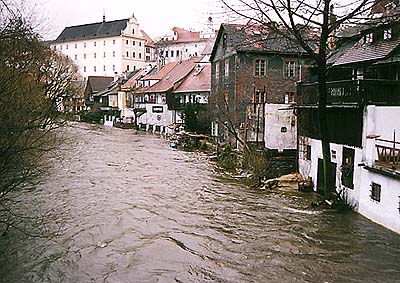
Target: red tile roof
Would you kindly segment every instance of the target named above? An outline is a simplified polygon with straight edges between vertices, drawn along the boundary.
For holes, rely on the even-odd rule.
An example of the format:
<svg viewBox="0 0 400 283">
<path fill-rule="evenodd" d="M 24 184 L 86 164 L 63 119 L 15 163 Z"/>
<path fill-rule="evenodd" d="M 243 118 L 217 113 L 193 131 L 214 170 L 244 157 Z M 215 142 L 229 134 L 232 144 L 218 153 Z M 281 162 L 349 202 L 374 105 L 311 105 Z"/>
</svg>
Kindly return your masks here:
<svg viewBox="0 0 400 283">
<path fill-rule="evenodd" d="M 209 92 L 211 89 L 211 64 L 202 64 L 196 66 L 191 72 L 183 81 L 181 85 L 174 91 L 175 93 L 202 92 Z"/>
<path fill-rule="evenodd" d="M 176 83 L 180 81 L 186 77 L 193 69 L 196 65 L 196 63 L 202 58 L 196 57 L 192 57 L 191 59 L 182 61 L 177 63 L 167 74 L 163 76 L 161 80 L 145 92 L 150 93 L 159 93 L 166 92 L 172 89 Z"/>
<path fill-rule="evenodd" d="M 125 83 L 121 86 L 121 89 L 125 90 L 129 89 L 135 85 L 139 79 L 143 77 L 143 76 L 147 74 L 145 73 L 148 72 L 144 69 L 143 69 L 139 71 Z"/>
<path fill-rule="evenodd" d="M 142 33 L 145 39 L 145 46 L 147 46 L 155 48 L 155 44 L 153 40 L 151 38 L 145 31 L 141 30 Z"/>
<path fill-rule="evenodd" d="M 160 80 L 168 74 L 179 62 L 172 62 L 168 63 L 156 74 L 144 77 L 143 80 Z"/>
<path fill-rule="evenodd" d="M 164 40 L 160 40 L 159 43 L 168 44 L 188 42 L 195 42 L 204 41 L 208 40 L 205 38 L 201 38 L 200 36 L 200 32 L 196 31 L 190 31 L 182 28 L 176 27 L 175 27 L 171 29 L 175 32 L 173 33 L 176 34 L 177 38 L 176 40 L 172 40 L 168 41 Z"/>
</svg>

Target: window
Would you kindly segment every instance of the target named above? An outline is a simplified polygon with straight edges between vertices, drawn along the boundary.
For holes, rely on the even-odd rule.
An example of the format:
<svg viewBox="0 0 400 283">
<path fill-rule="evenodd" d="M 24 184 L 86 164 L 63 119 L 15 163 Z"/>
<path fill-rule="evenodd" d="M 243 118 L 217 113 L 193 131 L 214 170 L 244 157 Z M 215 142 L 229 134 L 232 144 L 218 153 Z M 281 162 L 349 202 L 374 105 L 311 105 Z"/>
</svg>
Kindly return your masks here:
<svg viewBox="0 0 400 283">
<path fill-rule="evenodd" d="M 287 133 L 287 127 L 281 127 L 281 133 Z"/>
<path fill-rule="evenodd" d="M 179 50 L 177 50 L 176 53 L 176 57 L 179 57 Z"/>
<path fill-rule="evenodd" d="M 306 160 L 311 160 L 311 145 L 306 145 L 306 152 L 305 157 L 306 155 Z"/>
<path fill-rule="evenodd" d="M 342 175 L 341 180 L 343 185 L 349 188 L 353 189 L 354 187 L 353 181 L 354 169 L 354 162 L 355 150 L 351 148 L 344 147 L 343 149 L 342 160 Z"/>
<path fill-rule="evenodd" d="M 66 46 L 66 49 L 68 49 L 68 43 Z"/>
<path fill-rule="evenodd" d="M 94 68 L 94 72 L 98 71 L 97 70 L 95 65 Z"/>
<path fill-rule="evenodd" d="M 132 34 L 135 34 L 135 30 L 133 28 L 132 30 Z"/>
<path fill-rule="evenodd" d="M 145 50 L 146 53 L 150 53 L 150 48 L 148 47 L 146 47 Z"/>
<path fill-rule="evenodd" d="M 103 55 L 104 59 L 106 56 L 106 52 L 104 52 Z"/>
<path fill-rule="evenodd" d="M 390 27 L 389 29 L 385 29 L 384 31 L 383 38 L 384 40 L 389 39 L 393 38 L 392 37 L 392 30 Z"/>
<path fill-rule="evenodd" d="M 96 53 L 94 53 L 94 58 L 96 58 Z"/>
<path fill-rule="evenodd" d="M 130 44 L 129 43 L 129 40 L 126 40 L 126 45 Z"/>
<path fill-rule="evenodd" d="M 227 34 L 224 34 L 223 37 L 223 48 L 226 48 L 227 44 Z"/>
<path fill-rule="evenodd" d="M 84 48 L 86 48 L 86 43 L 84 43 Z"/>
<path fill-rule="evenodd" d="M 96 47 L 96 42 L 94 42 L 94 47 Z"/>
<path fill-rule="evenodd" d="M 294 78 L 296 75 L 296 62 L 294 61 L 286 61 L 285 64 L 284 76 L 288 78 Z"/>
<path fill-rule="evenodd" d="M 371 184 L 371 189 L 370 194 L 371 192 L 370 196 L 373 201 L 380 202 L 381 194 L 381 185 L 373 182 Z"/>
<path fill-rule="evenodd" d="M 336 150 L 331 150 L 331 158 L 332 160 L 336 160 L 337 156 L 337 154 Z"/>
<path fill-rule="evenodd" d="M 168 51 L 169 50 L 165 51 L 165 57 L 168 57 Z"/>
<path fill-rule="evenodd" d="M 84 59 L 86 59 L 86 54 L 83 55 Z"/>
<path fill-rule="evenodd" d="M 134 51 L 132 54 L 133 59 L 134 58 L 136 58 L 136 55 Z"/>
<path fill-rule="evenodd" d="M 114 38 L 113 42 L 114 46 L 116 42 Z"/>
<path fill-rule="evenodd" d="M 77 56 L 76 53 L 74 57 L 75 59 L 76 60 L 77 60 Z"/>
<path fill-rule="evenodd" d="M 171 57 L 174 57 L 174 50 L 171 50 Z"/>
<path fill-rule="evenodd" d="M 370 33 L 364 36 L 364 43 L 372 43 L 373 39 L 373 33 Z"/>
<path fill-rule="evenodd" d="M 60 45 L 60 50 L 62 50 L 62 45 Z"/>
<path fill-rule="evenodd" d="M 219 63 L 217 60 L 215 67 L 215 78 L 217 82 L 219 79 Z"/>
<path fill-rule="evenodd" d="M 142 58 L 142 54 L 140 52 L 139 54 L 139 58 L 141 59 Z"/>
<path fill-rule="evenodd" d="M 225 59 L 225 66 L 224 73 L 226 78 L 229 77 L 229 59 Z"/>
<path fill-rule="evenodd" d="M 267 64 L 266 60 L 262 59 L 256 59 L 255 62 L 254 71 L 254 75 L 257 76 L 266 76 L 267 68 Z"/>
<path fill-rule="evenodd" d="M 142 42 L 139 42 L 139 46 L 141 47 L 142 46 Z"/>
<path fill-rule="evenodd" d="M 84 66 L 83 69 L 84 72 L 86 72 L 86 66 Z"/>
<path fill-rule="evenodd" d="M 126 69 L 128 72 L 130 68 L 129 69 L 129 65 L 128 66 L 127 64 Z"/>
<path fill-rule="evenodd" d="M 113 57 L 115 57 L 115 51 L 113 51 Z"/>
<path fill-rule="evenodd" d="M 77 44 L 75 42 L 75 49 L 77 49 Z"/>
<path fill-rule="evenodd" d="M 146 56 L 146 61 L 150 61 L 150 56 Z"/>
<path fill-rule="evenodd" d="M 103 69 L 103 71 L 106 71 L 106 66 L 104 64 Z"/>
<path fill-rule="evenodd" d="M 103 46 L 106 46 L 106 41 L 104 39 L 103 44 Z"/>
<path fill-rule="evenodd" d="M 132 41 L 133 46 L 135 46 L 135 41 Z"/>
<path fill-rule="evenodd" d="M 286 92 L 285 95 L 285 104 L 293 103 L 295 99 L 295 93 L 293 92 Z"/>
<path fill-rule="evenodd" d="M 115 65 L 113 65 L 113 71 L 117 70 L 116 69 Z"/>
<path fill-rule="evenodd" d="M 126 57 L 129 57 L 129 51 L 126 51 Z"/>
</svg>

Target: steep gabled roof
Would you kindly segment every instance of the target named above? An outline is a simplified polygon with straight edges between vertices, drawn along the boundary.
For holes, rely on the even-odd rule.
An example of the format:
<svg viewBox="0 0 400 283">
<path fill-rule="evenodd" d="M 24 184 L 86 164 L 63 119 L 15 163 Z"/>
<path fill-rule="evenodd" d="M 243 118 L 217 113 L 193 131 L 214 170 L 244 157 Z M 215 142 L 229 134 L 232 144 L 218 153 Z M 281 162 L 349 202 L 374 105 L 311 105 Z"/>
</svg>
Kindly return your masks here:
<svg viewBox="0 0 400 283">
<path fill-rule="evenodd" d="M 211 67 L 210 63 L 205 65 L 197 65 L 191 72 L 174 91 L 174 93 L 180 93 L 201 92 L 209 92 L 211 89 Z"/>
<path fill-rule="evenodd" d="M 90 93 L 97 93 L 106 89 L 114 80 L 114 78 L 113 77 L 97 76 L 89 76 L 87 80 L 87 87 L 86 87 Z"/>
<path fill-rule="evenodd" d="M 223 46 L 219 42 L 226 40 L 226 45 L 238 52 L 254 52 L 275 53 L 292 54 L 305 53 L 304 49 L 293 39 L 292 40 L 289 34 L 284 35 L 285 31 L 283 28 L 272 22 L 270 26 L 251 23 L 247 24 L 221 24 L 211 55 L 211 59 L 214 57 L 218 46 Z"/>
<path fill-rule="evenodd" d="M 170 62 L 168 63 L 159 70 L 156 74 L 152 74 L 144 77 L 143 80 L 160 80 L 166 76 L 179 62 L 177 61 L 175 62 Z"/>
<path fill-rule="evenodd" d="M 151 38 L 145 31 L 141 30 L 143 37 L 144 35 L 145 41 L 145 46 L 151 47 L 155 48 L 155 44 L 153 40 Z"/>
<path fill-rule="evenodd" d="M 193 57 L 190 59 L 179 62 L 165 75 L 163 77 L 160 81 L 148 89 L 145 93 L 161 93 L 166 92 L 174 88 L 175 84 L 179 82 L 187 76 L 192 70 L 196 66 L 196 62 L 202 58 L 197 57 Z"/>
<path fill-rule="evenodd" d="M 139 70 L 131 77 L 124 83 L 122 84 L 121 89 L 126 90 L 128 90 L 134 86 L 138 81 L 142 79 L 146 76 L 150 76 L 151 75 L 156 71 L 157 67 L 158 66 L 155 66 L 149 69 L 141 69 Z"/>
<path fill-rule="evenodd" d="M 390 40 L 383 40 L 375 43 L 361 44 L 358 42 L 340 54 L 334 61 L 329 60 L 333 62 L 333 66 L 337 66 L 342 65 L 373 61 L 382 60 L 386 58 L 396 50 L 400 45 L 400 38 Z"/>
<path fill-rule="evenodd" d="M 121 33 L 126 27 L 129 19 L 123 19 L 121 20 L 111 21 L 107 22 L 103 22 L 88 24 L 76 26 L 66 27 L 63 31 L 58 37 L 55 41 L 55 43 L 61 42 L 74 41 L 85 39 L 89 39 L 109 37 L 117 36 L 121 35 Z"/>
</svg>

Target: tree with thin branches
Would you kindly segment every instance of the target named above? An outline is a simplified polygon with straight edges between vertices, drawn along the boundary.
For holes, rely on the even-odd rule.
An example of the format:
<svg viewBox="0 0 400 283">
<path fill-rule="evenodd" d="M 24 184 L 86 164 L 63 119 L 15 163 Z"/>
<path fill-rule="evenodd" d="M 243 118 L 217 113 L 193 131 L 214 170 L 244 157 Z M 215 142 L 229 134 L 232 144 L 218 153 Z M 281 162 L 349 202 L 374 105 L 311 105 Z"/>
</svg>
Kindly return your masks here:
<svg viewBox="0 0 400 283">
<path fill-rule="evenodd" d="M 300 45 L 313 61 L 315 65 L 318 85 L 318 104 L 319 128 L 322 145 L 324 172 L 324 178 L 323 183 L 327 198 L 334 190 L 334 184 L 329 181 L 332 177 L 330 150 L 330 136 L 326 110 L 327 106 L 327 79 L 330 69 L 327 61 L 332 50 L 335 46 L 335 39 L 336 33 L 341 27 L 354 25 L 365 21 L 369 16 L 371 9 L 385 2 L 385 5 L 393 1 L 361 0 L 346 1 L 326 0 L 221 0 L 224 6 L 228 8 L 230 12 L 240 16 L 244 19 L 254 21 L 262 25 L 272 27 L 271 22 L 278 22 L 278 27 L 284 27 L 275 30 Z M 310 42 L 310 31 L 314 31 L 314 35 L 317 39 L 317 45 L 313 46 Z"/>
</svg>

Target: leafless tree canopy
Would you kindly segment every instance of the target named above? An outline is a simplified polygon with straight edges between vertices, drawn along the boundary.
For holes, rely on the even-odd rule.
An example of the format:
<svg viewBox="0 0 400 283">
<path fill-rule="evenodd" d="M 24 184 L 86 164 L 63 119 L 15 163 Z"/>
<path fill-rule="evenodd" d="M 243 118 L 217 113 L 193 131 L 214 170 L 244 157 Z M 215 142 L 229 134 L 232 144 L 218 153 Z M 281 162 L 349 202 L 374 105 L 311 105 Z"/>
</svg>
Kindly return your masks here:
<svg viewBox="0 0 400 283">
<path fill-rule="evenodd" d="M 23 14 L 23 8 L 14 2 L 0 0 L 0 7 L 0 211 L 3 212 L 3 201 L 8 193 L 31 182 L 43 171 L 45 160 L 44 155 L 59 147 L 60 141 L 54 131 L 60 124 L 59 113 L 56 107 L 60 97 L 70 96 L 74 92 L 70 87 L 70 83 L 74 78 L 75 69 L 71 60 L 56 53 L 45 46 L 29 21 Z"/>
</svg>

